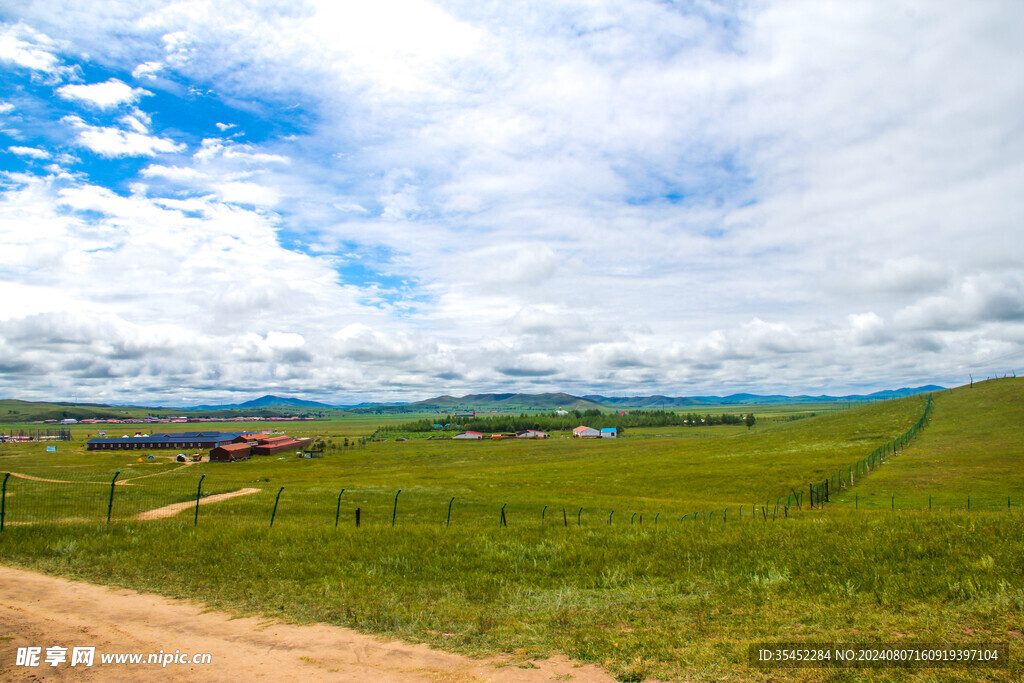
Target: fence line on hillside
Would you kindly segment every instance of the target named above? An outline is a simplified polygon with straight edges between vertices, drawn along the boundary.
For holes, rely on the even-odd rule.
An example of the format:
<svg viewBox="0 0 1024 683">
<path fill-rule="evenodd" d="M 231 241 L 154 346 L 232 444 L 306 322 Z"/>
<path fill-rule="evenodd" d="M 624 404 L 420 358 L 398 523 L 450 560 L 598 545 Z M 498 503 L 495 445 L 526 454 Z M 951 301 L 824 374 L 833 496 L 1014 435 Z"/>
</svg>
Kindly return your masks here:
<svg viewBox="0 0 1024 683">
<path fill-rule="evenodd" d="M 926 424 L 932 408 L 932 396 L 928 393 L 925 408 L 920 418 L 908 431 L 874 450 L 868 456 L 845 468 L 841 468 L 830 476 L 817 483 L 809 484 L 810 507 L 830 502 L 831 495 L 840 490 L 853 487 L 858 478 L 863 478 L 886 462 L 887 458 L 899 456 Z"/>
<path fill-rule="evenodd" d="M 795 504 L 799 510 L 807 501 L 813 509 L 827 502 L 831 493 L 853 486 L 858 477 L 862 478 L 885 462 L 890 457 L 900 454 L 926 423 L 932 407 L 932 395 L 928 393 L 926 400 L 924 411 L 916 423 L 905 433 L 878 447 L 867 456 L 848 467 L 841 468 L 829 477 L 817 482 L 809 484 L 807 491 L 797 491 L 793 489 L 788 493 L 751 506 L 750 516 L 756 516 L 759 512 L 763 520 L 767 520 L 770 515 L 774 520 L 780 513 L 787 518 L 790 510 Z M 744 506 L 710 511 L 698 511 L 684 515 L 682 519 L 705 520 L 721 519 L 726 522 L 730 517 L 730 512 L 742 519 Z"/>
</svg>

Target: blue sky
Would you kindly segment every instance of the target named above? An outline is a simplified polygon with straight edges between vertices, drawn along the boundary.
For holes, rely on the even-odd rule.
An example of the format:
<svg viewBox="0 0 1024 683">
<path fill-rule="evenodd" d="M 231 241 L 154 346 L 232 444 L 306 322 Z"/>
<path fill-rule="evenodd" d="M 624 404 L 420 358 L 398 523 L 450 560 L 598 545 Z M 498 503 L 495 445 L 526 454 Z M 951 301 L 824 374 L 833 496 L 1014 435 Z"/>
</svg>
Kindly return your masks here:
<svg viewBox="0 0 1024 683">
<path fill-rule="evenodd" d="M 0 13 L 0 395 L 27 398 L 201 404 L 271 392 L 339 402 L 417 399 L 442 394 L 517 390 L 615 394 L 842 393 L 934 383 L 954 385 L 1024 365 L 1024 157 L 1023 5 L 1015 2 L 656 2 L 591 0 L 511 3 L 390 1 L 269 3 L 140 1 L 24 3 Z"/>
</svg>

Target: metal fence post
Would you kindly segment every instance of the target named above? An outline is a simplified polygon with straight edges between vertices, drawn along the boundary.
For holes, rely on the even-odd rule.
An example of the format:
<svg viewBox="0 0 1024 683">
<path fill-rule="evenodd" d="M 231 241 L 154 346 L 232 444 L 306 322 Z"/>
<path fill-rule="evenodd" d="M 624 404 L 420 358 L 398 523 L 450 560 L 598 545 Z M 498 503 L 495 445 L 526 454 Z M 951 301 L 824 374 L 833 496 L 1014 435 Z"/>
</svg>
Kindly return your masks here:
<svg viewBox="0 0 1024 683">
<path fill-rule="evenodd" d="M 446 528 L 448 528 L 450 524 L 451 513 L 452 507 L 455 497 L 451 497 L 449 504 L 446 522 Z"/>
<path fill-rule="evenodd" d="M 278 504 L 280 496 L 283 491 L 284 487 L 281 487 L 279 490 L 275 499 L 275 503 L 273 508 L 272 515 L 270 522 L 270 526 L 272 527 L 276 516 L 276 511 L 278 507 Z"/>
<path fill-rule="evenodd" d="M 202 483 L 205 478 L 205 474 L 202 474 L 197 486 L 196 503 L 195 507 L 194 520 L 194 527 L 197 526 L 198 513 L 200 501 L 201 489 Z"/>
<path fill-rule="evenodd" d="M 121 471 L 117 471 L 114 476 L 111 482 L 111 486 L 108 504 L 107 524 L 109 524 L 111 519 L 114 490 L 115 483 Z"/>
<path fill-rule="evenodd" d="M 395 495 L 393 513 L 392 523 L 392 527 L 394 527 L 397 513 L 397 505 L 398 497 L 402 490 L 400 488 Z"/>
<path fill-rule="evenodd" d="M 5 512 L 6 490 L 7 482 L 12 473 L 8 472 L 4 478 L 2 486 L 2 493 L 0 493 L 0 532 L 2 532 L 4 527 Z"/>
<path fill-rule="evenodd" d="M 340 515 L 340 506 L 341 498 L 346 488 L 342 488 L 337 499 L 336 515 L 336 519 L 335 526 L 337 527 L 339 523 Z"/>
</svg>

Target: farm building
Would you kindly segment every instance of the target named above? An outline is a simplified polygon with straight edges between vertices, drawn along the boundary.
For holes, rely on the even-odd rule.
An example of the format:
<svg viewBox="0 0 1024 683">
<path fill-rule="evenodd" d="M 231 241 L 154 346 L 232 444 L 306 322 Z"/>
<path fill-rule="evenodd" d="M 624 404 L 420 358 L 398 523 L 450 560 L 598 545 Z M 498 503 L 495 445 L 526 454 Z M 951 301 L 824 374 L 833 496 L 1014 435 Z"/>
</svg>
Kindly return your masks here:
<svg viewBox="0 0 1024 683">
<path fill-rule="evenodd" d="M 119 438 L 98 438 L 90 439 L 87 443 L 87 450 L 127 450 L 173 448 L 177 449 L 196 448 L 206 449 L 215 448 L 233 441 L 240 434 L 236 433 L 206 432 L 186 432 L 184 433 L 166 433 L 150 435 L 137 435 L 130 437 L 126 435 Z"/>
<path fill-rule="evenodd" d="M 470 440 L 470 439 L 477 440 L 482 439 L 483 435 L 482 433 L 470 431 L 468 431 L 452 437 L 453 439 Z"/>
<path fill-rule="evenodd" d="M 265 437 L 261 435 L 258 435 L 255 441 L 257 445 L 266 446 L 293 440 L 291 436 L 281 435 Z"/>
<path fill-rule="evenodd" d="M 602 433 L 597 430 L 583 425 L 573 429 L 573 436 L 579 438 L 600 438 Z"/>
<path fill-rule="evenodd" d="M 613 427 L 609 428 L 601 428 L 601 438 L 617 438 L 617 429 Z"/>
<path fill-rule="evenodd" d="M 299 439 L 293 439 L 290 437 L 285 436 L 283 437 L 274 437 L 270 439 L 261 440 L 251 451 L 253 455 L 275 455 L 283 452 L 290 451 L 305 450 L 313 441 L 307 438 Z"/>
<path fill-rule="evenodd" d="M 525 430 L 516 433 L 516 438 L 539 439 L 548 438 L 549 435 L 547 433 L 537 430 Z"/>
<path fill-rule="evenodd" d="M 211 449 L 210 453 L 210 462 L 233 462 L 239 460 L 248 459 L 251 455 L 251 451 L 252 447 L 246 443 L 231 443 Z"/>
</svg>

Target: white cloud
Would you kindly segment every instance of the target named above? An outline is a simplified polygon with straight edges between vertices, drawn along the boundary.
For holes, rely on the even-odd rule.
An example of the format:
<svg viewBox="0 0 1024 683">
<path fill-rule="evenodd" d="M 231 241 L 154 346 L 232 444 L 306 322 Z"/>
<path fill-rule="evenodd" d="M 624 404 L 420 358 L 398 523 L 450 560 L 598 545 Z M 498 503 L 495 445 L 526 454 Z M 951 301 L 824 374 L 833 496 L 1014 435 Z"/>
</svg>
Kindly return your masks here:
<svg viewBox="0 0 1024 683">
<path fill-rule="evenodd" d="M 23 24 L 19 23 L 15 25 L 3 25 L 0 34 L 0 59 L 34 71 L 49 73 L 61 73 L 60 58 L 55 54 L 58 49 L 56 42 L 47 36 Z"/>
<path fill-rule="evenodd" d="M 164 69 L 165 65 L 161 62 L 157 61 L 150 61 L 140 64 L 132 70 L 132 77 L 136 79 L 151 79 L 155 78 L 155 75 Z"/>
<path fill-rule="evenodd" d="M 51 154 L 45 150 L 33 147 L 17 146 L 10 146 L 6 149 L 11 153 L 21 156 L 25 156 L 37 159 L 47 159 L 51 158 Z"/>
<path fill-rule="evenodd" d="M 141 97 L 153 94 L 142 88 L 134 88 L 115 78 L 102 83 L 65 85 L 57 89 L 57 93 L 60 97 L 81 102 L 100 109 L 108 109 L 125 104 L 132 104 L 138 102 Z"/>
<path fill-rule="evenodd" d="M 184 143 L 177 143 L 170 139 L 112 127 L 100 127 L 87 124 L 78 116 L 70 115 L 61 120 L 70 125 L 77 133 L 77 143 L 101 156 L 110 158 L 136 156 L 154 156 L 159 153 L 182 152 L 186 147 Z"/>
<path fill-rule="evenodd" d="M 369 7 L 316 1 L 292 7 L 200 2 L 113 7 L 72 21 L 35 4 L 24 15 L 56 39 L 19 29 L 18 58 L 57 69 L 58 39 L 74 47 L 59 54 L 103 54 L 108 68 L 134 72 L 151 90 L 224 106 L 178 137 L 126 107 L 114 128 L 69 118 L 77 143 L 106 157 L 175 155 L 122 181 L 139 195 L 128 199 L 69 178 L 61 196 L 69 208 L 102 212 L 104 220 L 77 225 L 94 239 L 71 258 L 85 283 L 105 260 L 104 248 L 130 220 L 162 225 L 184 243 L 219 256 L 183 255 L 171 245 L 141 261 L 168 277 L 167 298 L 192 303 L 195 285 L 170 275 L 184 268 L 215 288 L 217 316 L 292 320 L 306 342 L 296 349 L 271 348 L 269 334 L 294 328 L 265 324 L 228 356 L 198 351 L 224 363 L 219 381 L 317 381 L 302 374 L 309 363 L 325 365 L 321 385 L 388 391 L 398 382 L 436 388 L 546 387 L 647 385 L 664 393 L 691 393 L 723 387 L 799 390 L 826 383 L 945 381 L 962 365 L 1020 349 L 1024 241 L 1021 237 L 1024 85 L 1003 76 L 1022 64 L 1014 32 L 1024 9 L 1004 4 L 762 2 L 738 7 L 635 2 L 546 2 L 515 6 L 397 0 Z M 328 316 L 317 335 L 292 311 L 314 311 L 302 298 L 308 286 L 321 302 L 345 301 L 346 316 Z M 242 266 L 269 256 L 291 264 L 277 280 Z M 118 80 L 105 102 L 123 105 L 143 94 Z M 32 244 L 13 242 L 20 269 L 32 262 Z M 233 221 L 234 230 L 197 240 L 217 220 Z M 180 366 L 201 385 L 202 361 L 190 358 Z M 158 309 L 167 317 L 197 310 L 189 303 Z M 209 134 L 218 133 L 191 151 L 176 142 Z M 258 234 L 259 250 L 245 239 L 248 228 Z M 204 327 L 213 348 L 225 339 Z M 61 234 L 57 215 L 43 229 Z"/>
<path fill-rule="evenodd" d="M 262 206 L 272 206 L 280 201 L 277 193 L 274 189 L 250 182 L 225 182 L 213 186 L 224 202 Z"/>
</svg>

